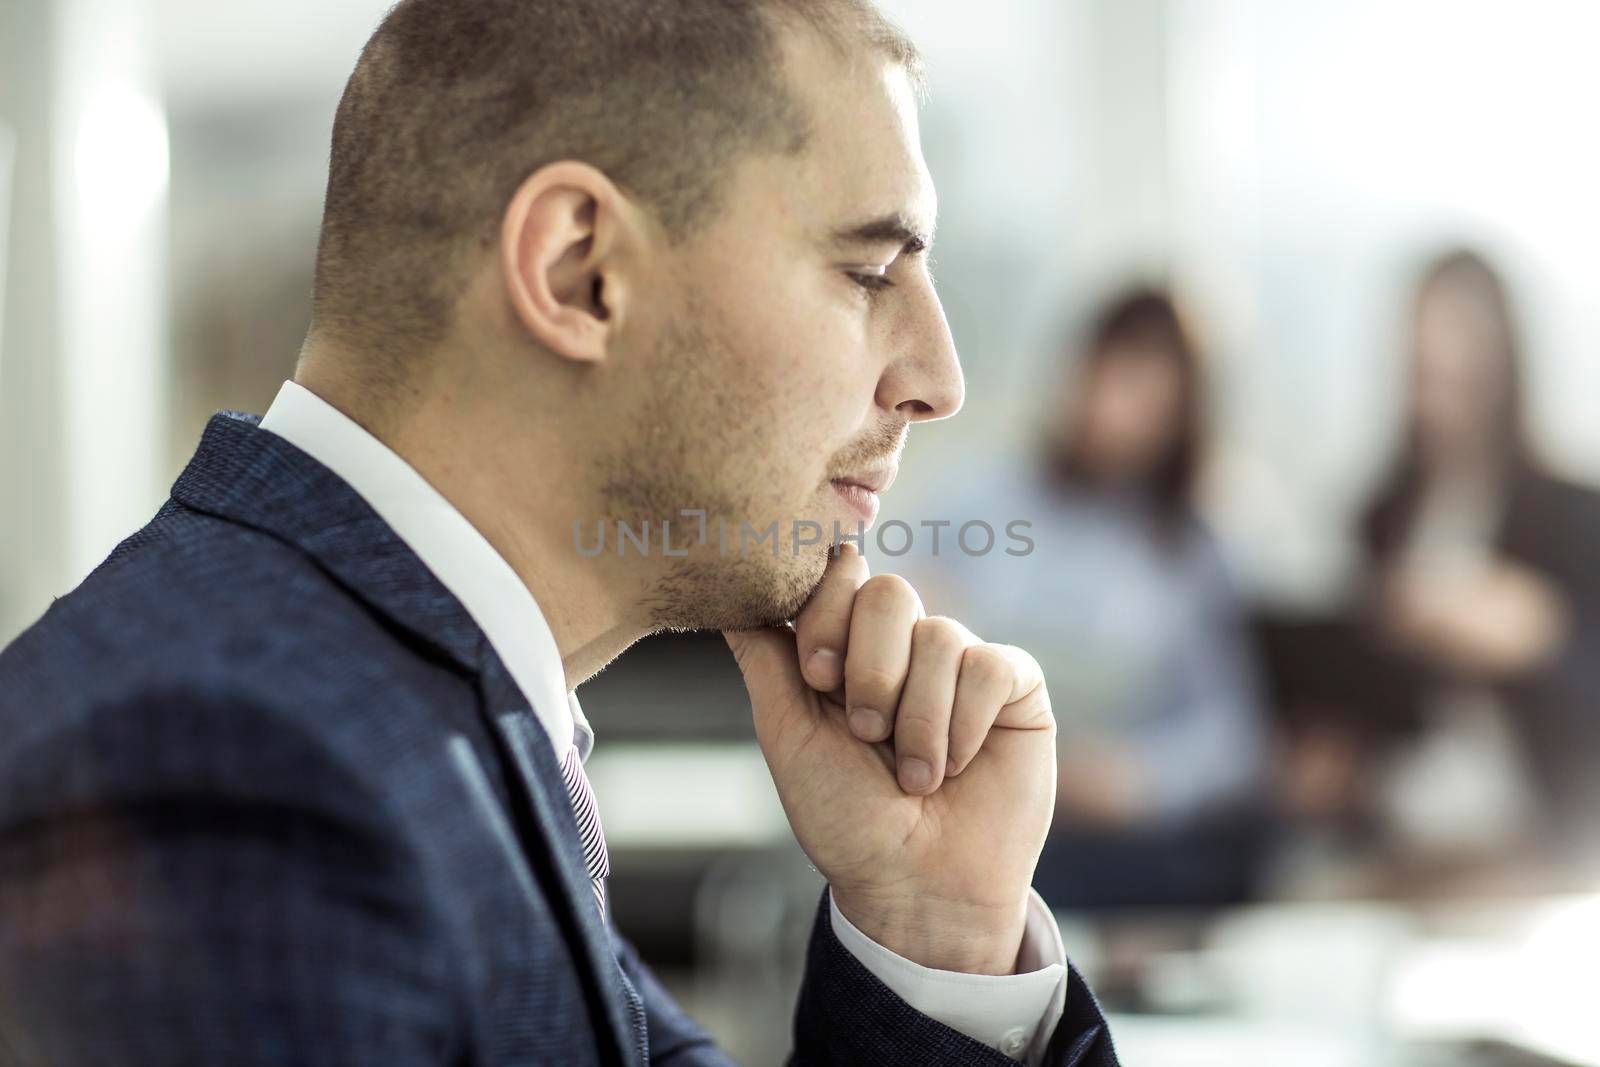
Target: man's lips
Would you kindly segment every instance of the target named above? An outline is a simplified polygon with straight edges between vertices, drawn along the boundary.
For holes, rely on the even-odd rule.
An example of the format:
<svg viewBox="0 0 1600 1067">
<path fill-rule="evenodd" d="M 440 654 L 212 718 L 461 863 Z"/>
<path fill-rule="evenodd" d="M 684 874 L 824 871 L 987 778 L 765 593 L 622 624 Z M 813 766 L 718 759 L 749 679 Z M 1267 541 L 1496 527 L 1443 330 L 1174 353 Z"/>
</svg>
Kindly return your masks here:
<svg viewBox="0 0 1600 1067">
<path fill-rule="evenodd" d="M 831 483 L 835 491 L 864 524 L 871 525 L 876 519 L 879 508 L 879 498 L 876 493 L 859 485 L 837 481 Z"/>
<path fill-rule="evenodd" d="M 851 509 L 868 525 L 875 521 L 880 507 L 879 494 L 888 489 L 896 477 L 897 469 L 892 466 L 870 471 L 838 477 L 831 480 L 832 487 Z"/>
<path fill-rule="evenodd" d="M 898 470 L 897 466 L 887 466 L 867 471 L 833 477 L 832 482 L 836 485 L 854 485 L 873 493 L 885 493 L 897 477 Z"/>
</svg>

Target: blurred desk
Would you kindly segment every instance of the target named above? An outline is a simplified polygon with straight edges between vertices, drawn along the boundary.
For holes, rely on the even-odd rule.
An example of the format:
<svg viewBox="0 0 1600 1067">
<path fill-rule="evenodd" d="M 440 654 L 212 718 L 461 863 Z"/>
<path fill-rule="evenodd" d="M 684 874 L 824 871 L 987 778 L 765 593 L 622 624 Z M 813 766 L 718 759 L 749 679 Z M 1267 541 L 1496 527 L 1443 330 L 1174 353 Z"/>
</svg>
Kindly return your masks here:
<svg viewBox="0 0 1600 1067">
<path fill-rule="evenodd" d="M 1109 1018 L 1120 1061 L 1127 1067 L 1275 1067 L 1282 1064 L 1297 1067 L 1378 1067 L 1371 1048 L 1345 1034 L 1313 1032 L 1287 1023 L 1247 1022 L 1234 1019 L 1178 1019 L 1113 1013 Z"/>
<path fill-rule="evenodd" d="M 1126 1065 L 1209 1067 L 1215 1064 L 1279 1064 L 1375 1067 L 1595 1067 L 1600 1064 L 1600 983 L 1592 966 L 1600 947 L 1600 896 L 1409 905 L 1376 903 L 1270 905 L 1236 910 L 1208 919 L 1127 916 L 1093 926 L 1060 917 L 1070 953 L 1112 1006 L 1123 1006 L 1112 1026 Z"/>
<path fill-rule="evenodd" d="M 752 741 L 689 742 L 600 742 L 585 767 L 598 797 L 608 845 L 614 852 L 635 849 L 740 849 L 773 847 L 793 839 L 759 747 Z"/>
</svg>

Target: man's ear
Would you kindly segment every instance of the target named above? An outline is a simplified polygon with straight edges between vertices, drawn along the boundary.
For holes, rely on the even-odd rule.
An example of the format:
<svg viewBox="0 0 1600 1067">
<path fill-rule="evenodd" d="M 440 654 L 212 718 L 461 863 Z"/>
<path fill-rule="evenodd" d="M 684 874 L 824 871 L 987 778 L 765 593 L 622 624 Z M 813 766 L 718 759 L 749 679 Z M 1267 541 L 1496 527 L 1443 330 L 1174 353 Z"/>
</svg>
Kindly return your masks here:
<svg viewBox="0 0 1600 1067">
<path fill-rule="evenodd" d="M 513 196 L 504 215 L 501 239 L 501 262 L 507 293 L 518 320 L 542 346 L 566 359 L 588 362 L 602 361 L 626 309 L 628 282 L 621 268 L 639 237 L 634 209 L 616 186 L 600 171 L 586 164 L 568 161 L 547 165 L 528 177 Z"/>
</svg>

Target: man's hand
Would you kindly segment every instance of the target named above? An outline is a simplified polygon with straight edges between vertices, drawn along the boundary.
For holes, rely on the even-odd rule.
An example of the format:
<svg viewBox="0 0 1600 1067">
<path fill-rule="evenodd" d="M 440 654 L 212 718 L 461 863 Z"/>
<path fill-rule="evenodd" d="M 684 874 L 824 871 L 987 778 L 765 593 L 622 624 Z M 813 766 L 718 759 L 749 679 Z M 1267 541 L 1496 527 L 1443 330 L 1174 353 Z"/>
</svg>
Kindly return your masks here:
<svg viewBox="0 0 1600 1067">
<path fill-rule="evenodd" d="M 880 945 L 927 967 L 972 973 L 1011 974 L 1022 941 L 1029 885 L 1049 825 L 1055 793 L 1055 724 L 1040 669 L 1032 657 L 1011 646 L 984 644 L 953 619 L 926 616 L 910 584 L 891 574 L 870 579 L 864 559 L 847 543 L 790 629 L 726 633 L 750 693 L 756 732 L 786 813 L 802 849 L 830 883 L 834 899 L 845 917 Z"/>
</svg>

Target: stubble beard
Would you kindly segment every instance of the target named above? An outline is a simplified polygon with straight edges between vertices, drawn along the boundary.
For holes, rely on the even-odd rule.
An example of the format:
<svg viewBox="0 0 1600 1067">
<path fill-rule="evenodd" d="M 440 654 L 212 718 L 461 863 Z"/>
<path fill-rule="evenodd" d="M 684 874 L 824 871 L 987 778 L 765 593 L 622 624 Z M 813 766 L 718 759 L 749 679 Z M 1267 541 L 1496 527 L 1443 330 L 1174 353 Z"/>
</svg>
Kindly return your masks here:
<svg viewBox="0 0 1600 1067">
<path fill-rule="evenodd" d="M 757 543 L 771 521 L 756 519 L 783 511 L 775 502 L 758 500 L 749 487 L 776 487 L 793 479 L 775 453 L 768 428 L 776 424 L 770 396 L 741 397 L 733 380 L 739 363 L 697 312 L 698 301 L 690 301 L 690 310 L 661 335 L 651 370 L 651 388 L 639 405 L 627 443 L 603 460 L 600 483 L 609 526 L 621 521 L 637 531 L 644 522 L 654 539 L 650 552 L 663 567 L 641 599 L 652 630 L 743 630 L 778 625 L 794 618 L 820 582 L 829 560 L 827 543 L 795 547 L 793 523 L 777 522 L 775 553 L 772 542 Z M 686 554 L 667 558 L 660 535 L 670 522 L 672 550 Z M 698 519 L 681 514 L 686 510 L 705 512 L 704 539 Z"/>
</svg>

